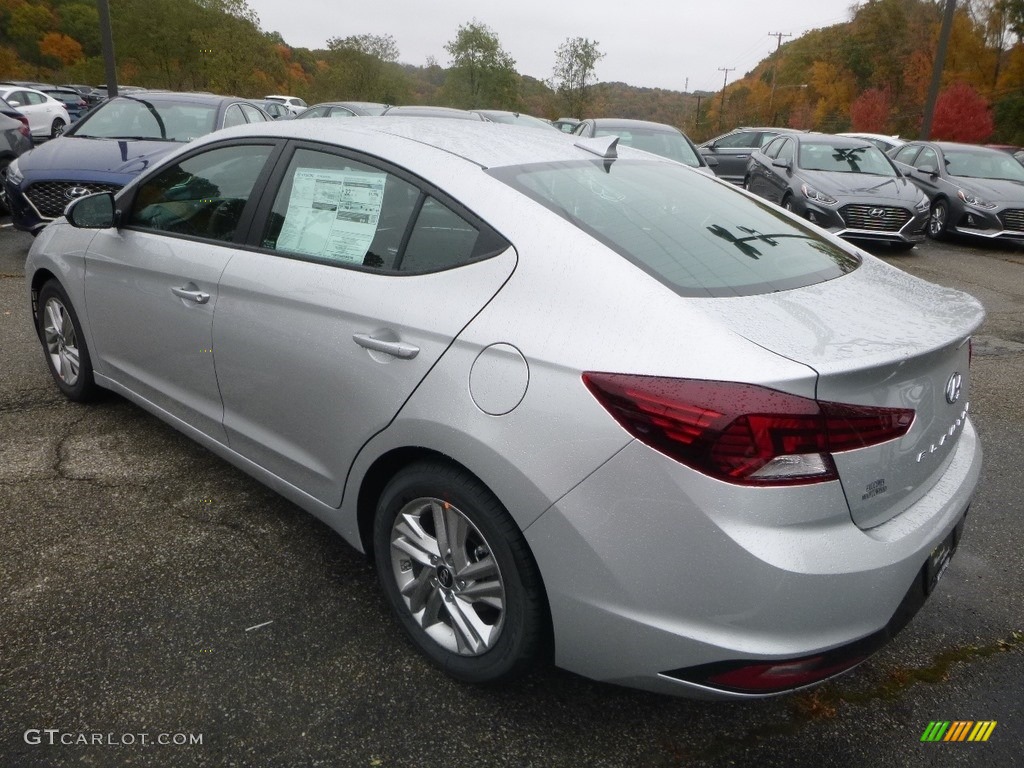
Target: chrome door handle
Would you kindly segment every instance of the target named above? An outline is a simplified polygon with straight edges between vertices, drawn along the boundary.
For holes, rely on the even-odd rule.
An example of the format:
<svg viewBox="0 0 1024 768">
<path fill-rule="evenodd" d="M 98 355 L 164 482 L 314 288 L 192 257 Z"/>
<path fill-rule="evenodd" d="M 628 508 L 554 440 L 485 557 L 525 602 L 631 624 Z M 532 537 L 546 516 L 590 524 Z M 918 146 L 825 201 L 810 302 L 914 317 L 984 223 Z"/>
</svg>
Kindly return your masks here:
<svg viewBox="0 0 1024 768">
<path fill-rule="evenodd" d="M 353 340 L 359 345 L 367 349 L 380 352 L 403 359 L 412 359 L 418 354 L 419 348 L 410 344 L 398 341 L 388 341 L 374 338 L 368 334 L 362 333 L 357 333 L 353 335 Z"/>
<path fill-rule="evenodd" d="M 170 288 L 171 292 L 178 297 L 185 300 L 191 301 L 197 304 L 204 304 L 208 302 L 210 298 L 210 294 L 197 290 L 189 290 L 185 288 Z"/>
</svg>

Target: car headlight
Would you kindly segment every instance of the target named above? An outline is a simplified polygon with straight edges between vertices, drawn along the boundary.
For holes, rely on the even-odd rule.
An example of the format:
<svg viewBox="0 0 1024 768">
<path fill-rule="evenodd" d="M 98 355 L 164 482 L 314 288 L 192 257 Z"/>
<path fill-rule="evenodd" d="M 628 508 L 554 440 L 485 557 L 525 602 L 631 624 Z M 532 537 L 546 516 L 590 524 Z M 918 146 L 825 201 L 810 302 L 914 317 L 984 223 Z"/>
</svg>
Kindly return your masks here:
<svg viewBox="0 0 1024 768">
<path fill-rule="evenodd" d="M 836 205 L 838 200 L 816 190 L 812 187 L 805 183 L 800 187 L 803 194 L 808 200 L 829 206 Z"/>
<path fill-rule="evenodd" d="M 962 201 L 971 206 L 984 209 L 992 209 L 996 207 L 996 204 L 987 201 L 963 189 L 958 189 L 957 194 Z"/>
<path fill-rule="evenodd" d="M 25 177 L 21 174 L 17 159 L 13 159 L 7 167 L 6 172 L 7 179 L 13 186 L 19 186 Z"/>
<path fill-rule="evenodd" d="M 915 205 L 916 210 L 921 211 L 928 211 L 930 208 L 930 199 L 924 194 L 919 201 Z"/>
</svg>

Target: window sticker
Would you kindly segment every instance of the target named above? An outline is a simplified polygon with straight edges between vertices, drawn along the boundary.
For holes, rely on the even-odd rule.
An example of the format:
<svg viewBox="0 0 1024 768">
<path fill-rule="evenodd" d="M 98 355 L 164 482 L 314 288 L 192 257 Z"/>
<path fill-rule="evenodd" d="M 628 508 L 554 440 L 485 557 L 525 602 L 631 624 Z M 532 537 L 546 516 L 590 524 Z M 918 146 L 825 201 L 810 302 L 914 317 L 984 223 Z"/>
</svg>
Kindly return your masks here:
<svg viewBox="0 0 1024 768">
<path fill-rule="evenodd" d="M 386 174 L 341 170 L 298 168 L 295 173 L 286 215 L 277 243 L 278 248 L 350 264 L 362 264 L 376 231 L 381 209 Z"/>
</svg>

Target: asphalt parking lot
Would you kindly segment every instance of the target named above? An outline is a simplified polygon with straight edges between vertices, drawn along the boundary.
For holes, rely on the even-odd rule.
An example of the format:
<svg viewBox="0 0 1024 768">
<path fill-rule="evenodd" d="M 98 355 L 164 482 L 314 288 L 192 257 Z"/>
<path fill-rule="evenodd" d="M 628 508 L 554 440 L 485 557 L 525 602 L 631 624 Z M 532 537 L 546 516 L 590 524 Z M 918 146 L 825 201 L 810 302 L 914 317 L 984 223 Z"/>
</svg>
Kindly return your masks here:
<svg viewBox="0 0 1024 768">
<path fill-rule="evenodd" d="M 972 409 L 985 448 L 985 470 L 960 548 L 934 597 L 894 642 L 848 676 L 808 693 L 737 705 L 671 699 L 591 682 L 550 668 L 501 689 L 467 687 L 449 680 L 420 658 L 392 622 L 370 566 L 322 524 L 128 402 L 114 396 L 88 408 L 65 402 L 51 381 L 31 326 L 22 269 L 31 238 L 4 227 L 0 217 L 0 660 L 0 766 L 452 766 L 1003 766 L 1024 765 L 1024 588 L 1021 473 L 1024 445 L 1024 251 L 1010 247 L 929 243 L 887 260 L 923 278 L 969 291 L 984 302 L 989 316 L 974 346 Z M 921 734 L 933 720 L 998 722 L 986 743 L 921 743 Z"/>
</svg>

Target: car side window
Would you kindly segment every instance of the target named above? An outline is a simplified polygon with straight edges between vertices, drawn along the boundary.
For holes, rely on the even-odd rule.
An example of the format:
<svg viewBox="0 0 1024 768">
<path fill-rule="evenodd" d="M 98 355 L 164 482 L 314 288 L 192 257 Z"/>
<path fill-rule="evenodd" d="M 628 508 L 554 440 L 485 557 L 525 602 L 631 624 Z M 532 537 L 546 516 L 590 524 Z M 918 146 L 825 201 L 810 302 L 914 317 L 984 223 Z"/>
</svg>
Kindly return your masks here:
<svg viewBox="0 0 1024 768">
<path fill-rule="evenodd" d="M 756 146 L 760 135 L 757 131 L 742 131 L 724 136 L 715 142 L 716 148 L 752 148 Z"/>
<path fill-rule="evenodd" d="M 760 138 L 759 142 L 759 146 L 763 146 L 777 136 L 777 134 L 770 132 L 762 132 Z"/>
<path fill-rule="evenodd" d="M 325 117 L 327 114 L 328 108 L 324 107 L 316 107 L 309 110 L 302 114 L 304 118 L 314 118 Z"/>
<path fill-rule="evenodd" d="M 25 93 L 18 91 L 13 91 L 6 98 L 7 102 L 14 106 L 25 106 L 27 102 L 25 97 Z"/>
<path fill-rule="evenodd" d="M 937 155 L 934 150 L 928 147 L 924 147 L 913 164 L 917 168 L 921 168 L 924 166 L 929 166 L 938 170 L 939 164 Z"/>
<path fill-rule="evenodd" d="M 355 116 L 355 113 L 345 108 L 341 107 L 335 107 L 330 110 L 329 117 L 334 118 L 344 118 L 351 117 Z"/>
<path fill-rule="evenodd" d="M 268 145 L 241 145 L 213 149 L 191 157 L 167 168 L 142 184 L 137 191 L 126 225 L 131 227 L 228 242 L 234 241 L 238 224 L 258 178 L 273 148 Z"/>
<path fill-rule="evenodd" d="M 419 188 L 383 170 L 340 155 L 300 148 L 293 155 L 276 196 L 261 243 L 266 248 L 336 264 L 393 270 L 410 221 L 420 203 Z"/>
<path fill-rule="evenodd" d="M 915 157 L 920 150 L 920 147 L 914 146 L 904 146 L 894 155 L 894 160 L 905 164 L 912 165 Z"/>
<path fill-rule="evenodd" d="M 239 104 L 232 104 L 226 109 L 222 127 L 227 128 L 244 124 L 247 122 Z"/>
<path fill-rule="evenodd" d="M 764 154 L 771 159 L 776 159 L 784 141 L 785 140 L 779 137 L 775 137 L 775 139 L 771 142 L 768 145 L 764 150 Z"/>
<path fill-rule="evenodd" d="M 267 121 L 267 117 L 257 109 L 247 104 L 240 104 L 239 106 L 249 123 L 261 123 Z"/>
<path fill-rule="evenodd" d="M 793 163 L 795 159 L 795 143 L 792 139 L 786 138 L 782 142 L 777 158 L 780 160 L 787 160 Z"/>
<path fill-rule="evenodd" d="M 430 196 L 423 203 L 407 246 L 397 266 L 403 272 L 425 272 L 442 270 L 467 263 L 473 259 L 480 231 L 452 210 Z"/>
</svg>

